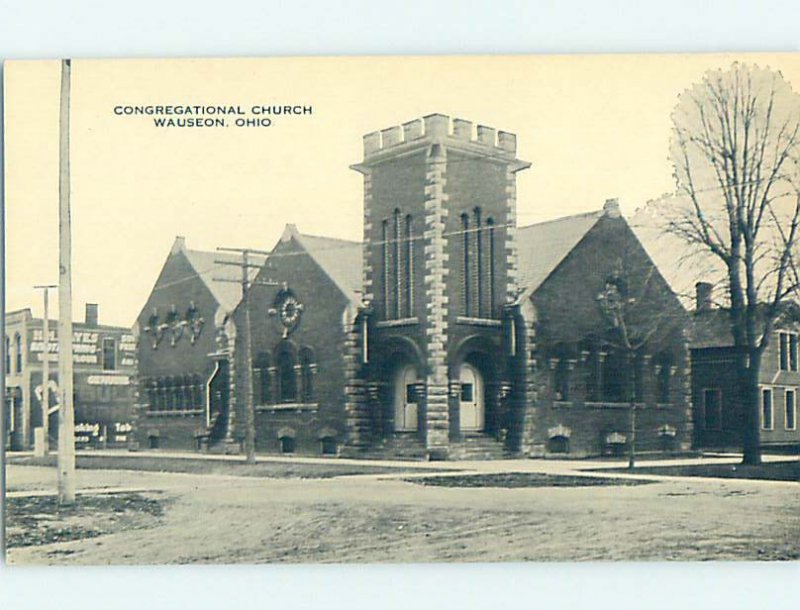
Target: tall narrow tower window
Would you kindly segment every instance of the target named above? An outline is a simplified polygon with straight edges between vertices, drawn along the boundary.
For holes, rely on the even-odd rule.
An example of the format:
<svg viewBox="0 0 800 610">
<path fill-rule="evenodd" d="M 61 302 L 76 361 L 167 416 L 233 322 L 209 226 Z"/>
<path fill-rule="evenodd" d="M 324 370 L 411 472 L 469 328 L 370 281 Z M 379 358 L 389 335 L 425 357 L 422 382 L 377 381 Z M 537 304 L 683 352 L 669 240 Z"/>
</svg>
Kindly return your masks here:
<svg viewBox="0 0 800 610">
<path fill-rule="evenodd" d="M 406 215 L 405 238 L 405 301 L 407 310 L 406 313 L 408 317 L 412 317 L 414 313 L 413 276 L 413 245 L 414 239 L 413 232 L 412 215 Z"/>
<path fill-rule="evenodd" d="M 474 305 L 473 310 L 478 317 L 482 317 L 484 313 L 483 309 L 484 305 L 483 300 L 484 289 L 483 268 L 483 257 L 482 238 L 483 234 L 481 216 L 481 209 L 477 206 L 474 210 L 474 219 L 475 223 L 474 232 L 475 254 L 474 258 L 475 272 L 473 278 L 475 290 L 474 291 Z"/>
<path fill-rule="evenodd" d="M 382 272 L 383 300 L 383 305 L 386 319 L 391 317 L 390 300 L 389 302 L 390 290 L 390 260 L 389 239 L 388 220 L 383 220 L 382 225 L 381 243 L 382 251 L 382 261 L 383 265 Z"/>
<path fill-rule="evenodd" d="M 394 318 L 401 318 L 403 309 L 402 305 L 402 284 L 401 261 L 401 217 L 399 209 L 395 209 L 394 212 L 394 273 L 395 284 L 394 289 L 395 293 L 394 306 L 395 304 Z"/>
<path fill-rule="evenodd" d="M 469 221 L 469 216 L 465 213 L 461 215 L 463 237 L 462 241 L 463 257 L 463 309 L 464 315 L 469 316 L 471 313 L 470 300 L 471 302 L 471 295 L 470 284 L 471 280 L 470 257 L 470 244 Z"/>
<path fill-rule="evenodd" d="M 494 219 L 490 217 L 486 222 L 485 236 L 486 240 L 486 281 L 487 285 L 486 294 L 487 303 L 485 308 L 484 315 L 491 317 L 495 306 L 495 292 L 496 288 L 495 275 L 495 226 Z"/>
</svg>

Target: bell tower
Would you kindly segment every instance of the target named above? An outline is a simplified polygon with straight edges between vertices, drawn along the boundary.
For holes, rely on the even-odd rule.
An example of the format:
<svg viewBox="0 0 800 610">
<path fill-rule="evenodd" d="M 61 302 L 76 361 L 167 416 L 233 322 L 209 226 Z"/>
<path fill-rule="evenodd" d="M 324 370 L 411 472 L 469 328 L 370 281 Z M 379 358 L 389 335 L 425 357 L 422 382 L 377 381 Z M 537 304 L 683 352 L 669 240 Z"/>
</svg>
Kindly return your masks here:
<svg viewBox="0 0 800 610">
<path fill-rule="evenodd" d="M 364 135 L 364 160 L 351 167 L 364 175 L 364 236 L 363 267 L 364 301 L 370 308 L 370 375 L 375 385 L 391 384 L 392 358 L 400 358 L 416 367 L 418 382 L 413 396 L 417 401 L 418 433 L 429 454 L 447 453 L 450 424 L 449 363 L 460 340 L 475 332 L 500 332 L 500 320 L 505 305 L 517 297 L 516 204 L 516 173 L 530 165 L 516 158 L 516 135 L 437 113 Z M 391 410 L 384 410 L 376 429 L 385 434 L 397 429 Z"/>
</svg>

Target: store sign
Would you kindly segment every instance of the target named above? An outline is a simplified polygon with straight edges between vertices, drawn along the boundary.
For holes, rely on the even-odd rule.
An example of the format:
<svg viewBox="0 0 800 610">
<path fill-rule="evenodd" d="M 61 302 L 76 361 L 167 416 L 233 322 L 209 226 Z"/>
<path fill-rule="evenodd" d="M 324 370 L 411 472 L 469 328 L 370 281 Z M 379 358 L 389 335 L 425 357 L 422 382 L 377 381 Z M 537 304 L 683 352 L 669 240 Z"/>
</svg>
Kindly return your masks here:
<svg viewBox="0 0 800 610">
<path fill-rule="evenodd" d="M 89 385 L 111 386 L 125 386 L 130 385 L 130 377 L 125 375 L 90 375 L 86 378 Z"/>
<path fill-rule="evenodd" d="M 94 331 L 80 331 L 73 331 L 73 361 L 77 364 L 97 364 L 99 361 L 98 357 L 100 334 Z M 44 336 L 42 329 L 34 329 L 32 332 L 32 340 L 29 347 L 29 351 L 36 355 L 37 360 L 42 361 L 45 347 Z M 59 349 L 57 332 L 52 329 L 49 333 L 48 349 L 48 353 L 53 354 L 58 354 Z"/>
<path fill-rule="evenodd" d="M 119 349 L 123 352 L 136 352 L 136 345 L 134 337 L 132 334 L 126 334 L 121 336 L 120 341 Z"/>
<path fill-rule="evenodd" d="M 106 442 L 115 443 L 123 443 L 127 442 L 130 434 L 133 430 L 132 424 L 128 422 L 116 422 L 106 425 L 96 422 L 80 422 L 75 424 L 75 436 L 76 444 L 83 445 L 100 445 Z"/>
<path fill-rule="evenodd" d="M 101 428 L 99 423 L 75 423 L 75 442 L 78 444 L 87 444 L 101 440 L 100 437 Z"/>
</svg>

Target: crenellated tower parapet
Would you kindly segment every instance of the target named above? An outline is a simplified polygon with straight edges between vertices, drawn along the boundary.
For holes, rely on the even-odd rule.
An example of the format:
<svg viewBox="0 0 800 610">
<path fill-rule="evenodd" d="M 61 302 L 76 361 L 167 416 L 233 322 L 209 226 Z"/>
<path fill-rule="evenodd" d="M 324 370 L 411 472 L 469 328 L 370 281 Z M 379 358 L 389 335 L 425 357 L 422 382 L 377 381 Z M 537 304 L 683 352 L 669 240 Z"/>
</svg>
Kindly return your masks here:
<svg viewBox="0 0 800 610">
<path fill-rule="evenodd" d="M 516 156 L 517 143 L 515 134 L 479 124 L 475 125 L 471 121 L 440 114 L 432 114 L 411 121 L 369 133 L 363 136 L 364 154 L 364 161 L 377 160 L 387 155 L 395 155 L 423 144 L 435 143 L 458 147 L 475 153 L 512 159 Z"/>
</svg>

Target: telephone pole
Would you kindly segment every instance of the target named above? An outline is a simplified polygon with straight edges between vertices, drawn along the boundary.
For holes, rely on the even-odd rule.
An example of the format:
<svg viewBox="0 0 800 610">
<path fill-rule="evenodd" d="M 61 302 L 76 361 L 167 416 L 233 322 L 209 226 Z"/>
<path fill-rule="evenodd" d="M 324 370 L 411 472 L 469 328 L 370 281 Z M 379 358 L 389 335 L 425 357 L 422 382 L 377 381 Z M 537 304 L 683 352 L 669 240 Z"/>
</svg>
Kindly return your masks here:
<svg viewBox="0 0 800 610">
<path fill-rule="evenodd" d="M 34 289 L 41 289 L 43 293 L 43 332 L 42 381 L 42 397 L 41 401 L 42 423 L 44 442 L 43 450 L 45 457 L 49 452 L 49 366 L 50 358 L 49 349 L 50 345 L 49 334 L 49 289 L 59 287 L 56 285 L 35 285 Z"/>
<path fill-rule="evenodd" d="M 253 392 L 251 330 L 249 297 L 250 289 L 253 284 L 249 278 L 249 269 L 262 267 L 263 263 L 259 264 L 250 262 L 250 255 L 264 257 L 268 256 L 270 252 L 246 248 L 218 247 L 216 251 L 237 253 L 242 255 L 241 261 L 230 261 L 216 260 L 215 264 L 237 266 L 241 268 L 241 279 L 237 280 L 226 278 L 214 278 L 214 281 L 241 283 L 242 294 L 243 326 L 240 332 L 242 343 L 244 367 L 243 376 L 245 388 L 244 402 L 245 420 L 245 443 L 246 463 L 255 465 L 255 412 Z M 258 285 L 278 285 L 272 282 L 259 282 Z"/>
<path fill-rule="evenodd" d="M 75 472 L 75 437 L 74 432 L 72 323 L 71 248 L 70 175 L 69 152 L 70 93 L 71 77 L 71 59 L 62 60 L 59 129 L 59 300 L 58 344 L 59 348 L 59 391 L 60 397 L 58 441 L 58 498 L 60 504 L 74 504 L 76 491 Z"/>
</svg>

